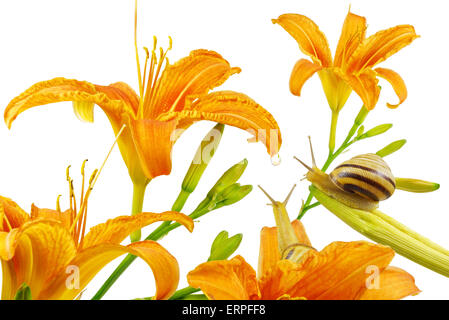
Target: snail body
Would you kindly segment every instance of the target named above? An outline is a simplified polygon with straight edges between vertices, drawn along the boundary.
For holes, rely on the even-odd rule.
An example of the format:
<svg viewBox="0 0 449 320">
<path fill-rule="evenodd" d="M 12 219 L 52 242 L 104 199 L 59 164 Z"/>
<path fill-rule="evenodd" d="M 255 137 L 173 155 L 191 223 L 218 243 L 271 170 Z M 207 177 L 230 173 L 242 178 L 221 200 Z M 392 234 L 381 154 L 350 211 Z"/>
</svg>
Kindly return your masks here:
<svg viewBox="0 0 449 320">
<path fill-rule="evenodd" d="M 378 155 L 369 153 L 356 156 L 340 164 L 329 174 L 323 172 L 316 166 L 312 150 L 313 167 L 309 167 L 296 157 L 309 171 L 306 175 L 306 179 L 323 192 L 335 199 L 352 208 L 370 211 L 378 208 L 379 201 L 388 199 L 394 192 L 396 188 L 395 178 L 386 162 Z"/>
</svg>

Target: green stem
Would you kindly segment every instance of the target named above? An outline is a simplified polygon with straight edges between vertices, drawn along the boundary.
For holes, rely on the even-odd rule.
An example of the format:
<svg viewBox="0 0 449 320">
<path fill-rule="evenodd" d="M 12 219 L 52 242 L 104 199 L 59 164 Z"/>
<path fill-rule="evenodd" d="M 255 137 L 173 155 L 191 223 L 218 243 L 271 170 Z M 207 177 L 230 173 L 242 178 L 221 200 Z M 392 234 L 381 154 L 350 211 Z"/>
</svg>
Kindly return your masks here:
<svg viewBox="0 0 449 320">
<path fill-rule="evenodd" d="M 182 289 L 176 291 L 169 299 L 170 300 L 179 300 L 184 298 L 187 296 L 197 292 L 201 290 L 199 289 L 193 288 L 189 286 Z"/>
<path fill-rule="evenodd" d="M 321 170 L 321 171 L 325 172 L 336 158 L 345 150 L 352 144 L 356 141 L 351 139 L 354 135 L 359 127 L 361 126 L 369 112 L 363 105 L 354 121 L 353 125 L 349 131 L 345 139 L 339 148 L 334 153 L 334 148 L 331 152 L 331 140 L 333 140 L 333 146 L 335 146 L 335 134 L 338 116 L 338 112 L 333 112 L 332 115 L 331 127 L 329 145 L 330 152 Z M 313 208 L 315 206 L 310 206 L 310 204 L 313 199 L 313 195 L 310 191 L 309 194 L 297 217 L 298 220 L 300 220 L 308 210 Z"/>
<path fill-rule="evenodd" d="M 177 211 L 177 212 L 181 211 L 184 206 L 184 205 L 191 193 L 182 189 L 181 190 L 179 194 L 172 207 L 172 211 Z"/>
<path fill-rule="evenodd" d="M 133 185 L 133 193 L 132 208 L 131 215 L 135 215 L 142 212 L 143 204 L 145 193 L 146 188 L 148 184 L 149 183 L 142 184 L 136 183 L 134 184 Z M 137 230 L 130 234 L 131 242 L 139 241 L 141 238 L 141 230 Z"/>
<path fill-rule="evenodd" d="M 332 111 L 331 125 L 330 129 L 329 142 L 329 154 L 330 156 L 333 152 L 335 148 L 336 132 L 339 113 L 338 111 Z"/>
</svg>

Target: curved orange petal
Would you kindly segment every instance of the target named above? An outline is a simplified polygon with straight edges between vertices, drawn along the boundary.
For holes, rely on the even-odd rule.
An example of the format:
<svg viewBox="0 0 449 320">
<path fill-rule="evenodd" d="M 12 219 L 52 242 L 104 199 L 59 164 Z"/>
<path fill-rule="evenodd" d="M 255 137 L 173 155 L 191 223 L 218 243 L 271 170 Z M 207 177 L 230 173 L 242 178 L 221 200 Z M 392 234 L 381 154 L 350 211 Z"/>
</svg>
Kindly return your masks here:
<svg viewBox="0 0 449 320">
<path fill-rule="evenodd" d="M 415 32 L 414 27 L 410 25 L 397 25 L 399 26 L 380 31 L 365 39 L 354 52 L 348 63 L 348 72 L 353 73 L 360 72 L 367 68 L 371 68 L 383 61 L 404 47 L 408 45 L 415 39 L 418 37 Z"/>
<path fill-rule="evenodd" d="M 65 272 L 61 272 L 37 298 L 40 299 L 61 299 L 59 300 L 74 299 L 80 293 L 98 272 L 109 262 L 123 254 L 128 253 L 135 255 L 143 259 L 152 269 L 156 285 L 156 299 L 166 299 L 170 297 L 176 289 L 179 281 L 179 267 L 175 258 L 164 248 L 156 242 L 152 241 L 143 241 L 139 242 L 135 242 L 127 246 L 123 246 L 114 244 L 102 244 L 87 248 L 78 253 L 76 257 L 69 263 Z"/>
<path fill-rule="evenodd" d="M 4 237 L 0 236 L 0 252 L 2 260 L 12 260 L 14 263 L 14 267 L 16 279 L 16 285 L 19 286 L 25 282 L 30 287 L 33 297 L 37 297 L 48 282 L 61 272 L 65 267 L 76 255 L 76 247 L 72 237 L 66 228 L 63 227 L 58 221 L 52 220 L 44 220 L 41 219 L 25 223 L 21 228 L 15 229 Z M 17 286 L 13 291 L 17 290 Z"/>
<path fill-rule="evenodd" d="M 332 65 L 332 57 L 326 37 L 319 29 L 317 25 L 312 20 L 305 16 L 297 14 L 284 14 L 273 20 L 272 21 L 282 26 L 297 42 L 301 51 L 312 58 L 313 62 L 324 67 L 328 67 Z"/>
<path fill-rule="evenodd" d="M 267 272 L 275 267 L 277 263 L 280 259 L 280 254 L 278 244 L 277 231 L 277 227 L 265 227 L 261 229 L 260 240 L 259 258 L 258 265 L 258 277 L 260 278 Z M 298 239 L 298 242 L 311 246 L 311 243 L 307 235 L 303 225 L 299 220 L 296 219 L 291 223 L 296 235 Z"/>
<path fill-rule="evenodd" d="M 191 232 L 193 231 L 193 220 L 184 214 L 173 211 L 167 211 L 169 212 L 157 213 L 144 212 L 131 216 L 121 216 L 107 221 L 107 222 L 94 226 L 85 236 L 81 247 L 84 249 L 94 246 L 106 243 L 111 244 L 119 244 L 130 234 L 135 231 L 155 222 L 162 221 L 175 221 L 183 225 Z"/>
<path fill-rule="evenodd" d="M 148 103 L 152 104 L 148 107 L 145 100 L 145 117 L 154 119 L 162 113 L 170 111 L 181 111 L 184 107 L 186 96 L 197 96 L 205 94 L 210 90 L 220 85 L 226 81 L 230 75 L 240 72 L 240 68 L 232 68 L 226 60 L 219 54 L 213 51 L 203 50 L 194 50 L 186 57 L 173 64 L 166 67 L 157 83 L 153 99 Z"/>
<path fill-rule="evenodd" d="M 293 95 L 300 96 L 302 87 L 307 80 L 316 72 L 322 69 L 320 65 L 311 62 L 305 59 L 300 59 L 295 65 L 292 71 L 290 78 L 289 84 L 290 90 Z"/>
<path fill-rule="evenodd" d="M 388 267 L 380 273 L 379 277 L 379 288 L 365 289 L 359 300 L 397 300 L 401 299 L 410 295 L 415 295 L 421 292 L 416 286 L 414 279 L 410 274 L 403 270 L 399 268 L 395 267 Z"/>
<path fill-rule="evenodd" d="M 305 297 L 311 300 L 321 299 L 330 300 L 336 299 L 340 300 L 351 299 L 358 299 L 365 288 L 371 274 L 370 271 L 375 267 L 380 273 L 388 266 L 394 255 L 394 251 L 390 248 L 385 246 L 374 244 L 364 241 L 355 241 L 353 242 L 334 242 L 329 245 L 320 252 L 316 253 L 312 251 L 298 266 L 301 271 L 304 275 L 287 293 L 293 297 Z"/>
<path fill-rule="evenodd" d="M 17 117 L 21 113 L 33 107 L 57 102 L 68 101 L 83 101 L 92 102 L 98 105 L 109 115 L 120 115 L 125 112 L 133 113 L 133 106 L 126 104 L 130 101 L 123 99 L 124 94 L 117 87 L 111 87 L 97 86 L 85 81 L 80 81 L 72 79 L 58 78 L 40 82 L 35 84 L 11 101 L 6 108 L 4 114 L 4 119 L 9 129 L 12 123 Z"/>
<path fill-rule="evenodd" d="M 11 199 L 0 196 L 0 231 L 10 231 L 9 227 L 13 228 L 17 228 L 24 224 L 30 218 L 28 214 L 22 209 L 13 201 Z"/>
<path fill-rule="evenodd" d="M 4 115 L 4 119 L 9 129 L 18 115 L 28 109 L 36 106 L 65 101 L 70 101 L 74 102 L 75 114 L 85 120 L 92 120 L 92 103 L 96 104 L 103 109 L 111 124 L 115 134 L 118 133 L 127 119 L 134 118 L 138 105 L 139 98 L 132 88 L 122 82 L 115 83 L 108 86 L 95 85 L 88 82 L 62 78 L 54 78 L 54 79 L 37 83 L 12 100 L 5 109 Z M 127 165 L 130 176 L 134 183 L 143 183 L 147 182 L 140 166 L 129 129 L 125 128 L 119 138 L 117 143 L 125 163 Z"/>
<path fill-rule="evenodd" d="M 341 67 L 348 62 L 351 56 L 365 38 L 366 28 L 366 18 L 354 14 L 349 11 L 344 22 L 340 38 L 337 47 L 334 59 L 334 67 Z"/>
<path fill-rule="evenodd" d="M 278 153 L 280 147 L 282 142 L 280 130 L 273 116 L 261 106 L 252 99 L 244 94 L 231 91 L 218 91 L 200 97 L 190 104 L 186 105 L 185 110 L 180 112 L 172 112 L 160 115 L 157 120 L 166 121 L 176 119 L 179 121 L 178 128 L 185 128 L 191 125 L 194 121 L 201 120 L 208 120 L 236 127 L 247 131 L 253 135 L 260 141 L 264 143 L 270 156 Z"/>
<path fill-rule="evenodd" d="M 399 74 L 394 71 L 390 69 L 382 68 L 377 68 L 374 70 L 377 74 L 377 75 L 381 77 L 389 82 L 393 88 L 399 99 L 399 103 L 397 104 L 393 104 L 387 103 L 388 108 L 395 108 L 397 107 L 404 102 L 407 97 L 407 89 L 405 83 Z"/>
<path fill-rule="evenodd" d="M 212 261 L 201 264 L 187 274 L 187 278 L 189 285 L 195 288 L 200 288 L 210 300 L 247 300 L 259 298 L 259 291 L 256 277 L 256 273 L 252 267 L 239 255 L 230 260 L 226 260 Z"/>
<path fill-rule="evenodd" d="M 378 79 L 376 78 L 376 74 L 373 70 L 369 69 L 364 70 L 362 74 L 356 75 L 350 74 L 346 74 L 337 69 L 335 72 L 357 93 L 363 102 L 365 106 L 368 110 L 372 110 L 377 104 L 380 92 L 380 88 L 378 86 Z"/>
<path fill-rule="evenodd" d="M 172 165 L 171 160 L 171 153 L 173 145 L 176 140 L 175 134 L 175 130 L 178 123 L 177 119 L 169 121 L 162 121 L 147 119 L 140 120 L 130 120 L 130 128 L 135 147 L 140 163 L 143 172 L 147 178 L 151 179 L 161 175 L 166 175 L 170 174 Z"/>
</svg>

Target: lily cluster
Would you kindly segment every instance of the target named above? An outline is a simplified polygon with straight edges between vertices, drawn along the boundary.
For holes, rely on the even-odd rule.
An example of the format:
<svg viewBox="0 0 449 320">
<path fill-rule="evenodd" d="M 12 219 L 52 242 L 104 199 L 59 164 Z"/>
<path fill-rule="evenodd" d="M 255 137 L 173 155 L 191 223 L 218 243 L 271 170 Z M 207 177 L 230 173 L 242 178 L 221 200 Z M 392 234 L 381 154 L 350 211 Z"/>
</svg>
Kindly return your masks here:
<svg viewBox="0 0 449 320">
<path fill-rule="evenodd" d="M 375 108 L 380 96 L 379 77 L 390 83 L 399 99 L 398 103 L 386 105 L 395 109 L 407 99 L 407 90 L 403 80 L 396 71 L 376 66 L 418 38 L 412 25 L 401 25 L 366 36 L 366 19 L 348 11 L 334 56 L 332 56 L 326 37 L 312 20 L 300 14 L 284 14 L 271 21 L 285 29 L 297 42 L 301 51 L 311 59 L 300 59 L 294 66 L 290 79 L 290 92 L 299 97 L 304 84 L 313 74 L 318 73 L 332 114 L 330 126 L 329 156 L 320 170 L 312 153 L 313 168 L 300 161 L 309 169 L 310 193 L 296 219 L 291 221 L 286 206 L 293 193 L 293 189 L 283 202 L 276 201 L 261 188 L 271 201 L 276 227 L 265 227 L 261 230 L 258 269 L 257 273 L 240 254 L 228 259 L 239 248 L 243 234 L 231 236 L 225 231 L 219 233 L 212 244 L 209 258 L 187 274 L 188 287 L 177 290 L 180 275 L 178 261 L 157 241 L 182 225 L 192 232 L 195 221 L 206 214 L 241 201 L 253 190 L 252 185 L 241 185 L 239 181 L 249 163 L 245 158 L 225 171 L 188 216 L 180 212 L 200 182 L 219 144 L 226 124 L 253 134 L 250 140 L 263 142 L 269 156 L 277 156 L 282 142 L 279 125 L 271 114 L 246 94 L 234 91 L 212 91 L 240 70 L 215 51 L 198 49 L 173 64 L 166 58 L 173 45 L 170 37 L 168 49 L 159 48 L 155 36 L 152 49 L 144 48 L 145 58 L 141 65 L 137 40 L 137 0 L 134 32 L 138 82 L 138 92 L 124 82 L 102 85 L 60 77 L 36 83 L 10 101 L 4 112 L 4 119 L 8 129 L 19 115 L 30 108 L 60 102 L 71 101 L 75 115 L 82 121 L 94 122 L 94 105 L 101 108 L 110 121 L 122 157 L 133 185 L 133 200 L 130 215 L 119 216 L 93 227 L 87 232 L 87 210 L 89 197 L 103 166 L 86 181 L 83 162 L 81 193 L 77 203 L 72 180 L 67 169 L 67 180 L 69 184 L 69 207 L 62 212 L 58 196 L 56 209 L 42 209 L 33 205 L 29 214 L 10 199 L 0 196 L 0 256 L 3 276 L 2 299 L 77 299 L 92 279 L 107 263 L 124 254 L 128 254 L 92 299 L 100 299 L 138 256 L 149 265 L 156 281 L 156 294 L 148 299 L 237 299 L 252 300 L 275 299 L 399 299 L 420 293 L 412 276 L 404 270 L 389 265 L 396 252 L 434 271 L 449 277 L 449 251 L 425 238 L 378 210 L 378 194 L 391 196 L 394 189 L 416 192 L 430 192 L 438 189 L 440 184 L 409 178 L 396 178 L 379 169 L 378 163 L 384 164 L 383 158 L 399 150 L 406 143 L 404 139 L 396 141 L 363 159 L 363 164 L 345 163 L 337 168 L 348 167 L 376 174 L 389 183 L 389 189 L 359 172 L 339 175 L 346 183 L 329 187 L 315 179 L 310 172 L 322 179 L 334 179 L 325 173 L 334 160 L 353 144 L 386 133 L 393 124 L 381 124 L 365 131 L 364 122 L 370 111 Z M 160 213 L 144 212 L 143 201 L 148 183 L 159 176 L 170 174 L 172 169 L 171 154 L 174 143 L 185 130 L 201 119 L 217 123 L 201 142 L 183 181 L 178 195 L 170 210 Z M 300 220 L 307 211 L 321 205 L 353 228 L 374 241 L 333 242 L 320 251 L 313 247 Z M 342 145 L 336 148 L 337 119 L 353 90 L 364 103 Z M 141 242 L 141 229 L 155 222 L 163 222 Z M 359 206 L 356 201 L 367 201 L 371 206 Z M 128 236 L 132 239 L 129 245 L 121 245 Z M 354 185 L 358 178 L 362 186 Z M 373 193 L 376 199 L 368 199 Z"/>
</svg>

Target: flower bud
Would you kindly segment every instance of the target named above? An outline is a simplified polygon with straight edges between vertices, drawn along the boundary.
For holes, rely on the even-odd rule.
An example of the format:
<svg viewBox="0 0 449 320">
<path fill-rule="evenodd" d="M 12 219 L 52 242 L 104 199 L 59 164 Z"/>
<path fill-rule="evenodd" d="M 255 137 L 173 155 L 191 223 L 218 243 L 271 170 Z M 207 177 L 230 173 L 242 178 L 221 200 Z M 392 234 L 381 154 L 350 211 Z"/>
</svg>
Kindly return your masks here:
<svg viewBox="0 0 449 320">
<path fill-rule="evenodd" d="M 32 297 L 31 290 L 27 284 L 25 283 L 23 283 L 19 288 L 16 293 L 14 300 L 32 300 Z"/>
<path fill-rule="evenodd" d="M 312 185 L 311 190 L 316 199 L 327 209 L 356 231 L 376 242 L 390 247 L 399 254 L 421 265 L 445 276 L 449 278 L 449 251 L 414 231 L 378 210 L 368 211 L 356 209 L 350 207 L 329 196 Z"/>
<path fill-rule="evenodd" d="M 382 149 L 376 152 L 377 155 L 381 157 L 384 157 L 389 155 L 397 151 L 402 148 L 405 144 L 406 143 L 406 139 L 401 139 L 403 140 L 398 140 L 391 143 Z"/>
<path fill-rule="evenodd" d="M 354 121 L 355 124 L 357 125 L 361 125 L 364 121 L 369 112 L 369 111 L 366 107 L 362 107 L 359 112 Z"/>
<path fill-rule="evenodd" d="M 246 169 L 248 162 L 246 158 L 240 162 L 234 165 L 225 172 L 216 183 L 209 192 L 207 196 L 208 198 L 212 199 L 218 195 L 222 191 L 229 186 L 236 183 Z"/>
<path fill-rule="evenodd" d="M 207 261 L 220 260 L 225 260 L 235 252 L 238 248 L 242 240 L 243 236 L 242 234 L 237 234 L 229 238 L 228 231 L 221 231 L 217 236 L 213 242 L 211 248 L 210 255 Z"/>
<path fill-rule="evenodd" d="M 241 200 L 249 194 L 252 190 L 252 185 L 248 185 L 240 186 L 241 185 L 236 183 L 236 184 L 230 186 L 224 190 L 223 191 L 216 199 L 220 198 L 224 199 L 217 203 L 216 208 L 233 204 Z"/>
<path fill-rule="evenodd" d="M 396 185 L 396 189 L 399 189 L 405 191 L 417 193 L 421 193 L 432 192 L 438 190 L 440 186 L 438 183 L 435 183 L 417 179 L 405 178 L 395 178 Z"/>
<path fill-rule="evenodd" d="M 219 145 L 223 132 L 224 128 L 223 124 L 218 123 L 214 128 L 210 130 L 208 134 L 205 136 L 197 150 L 197 151 L 187 172 L 182 184 L 182 189 L 188 193 L 192 193 L 196 187 L 201 177 Z"/>
<path fill-rule="evenodd" d="M 391 124 L 381 124 L 369 130 L 363 134 L 357 137 L 357 140 L 359 140 L 367 138 L 376 136 L 384 133 L 390 129 L 393 125 Z"/>
</svg>

